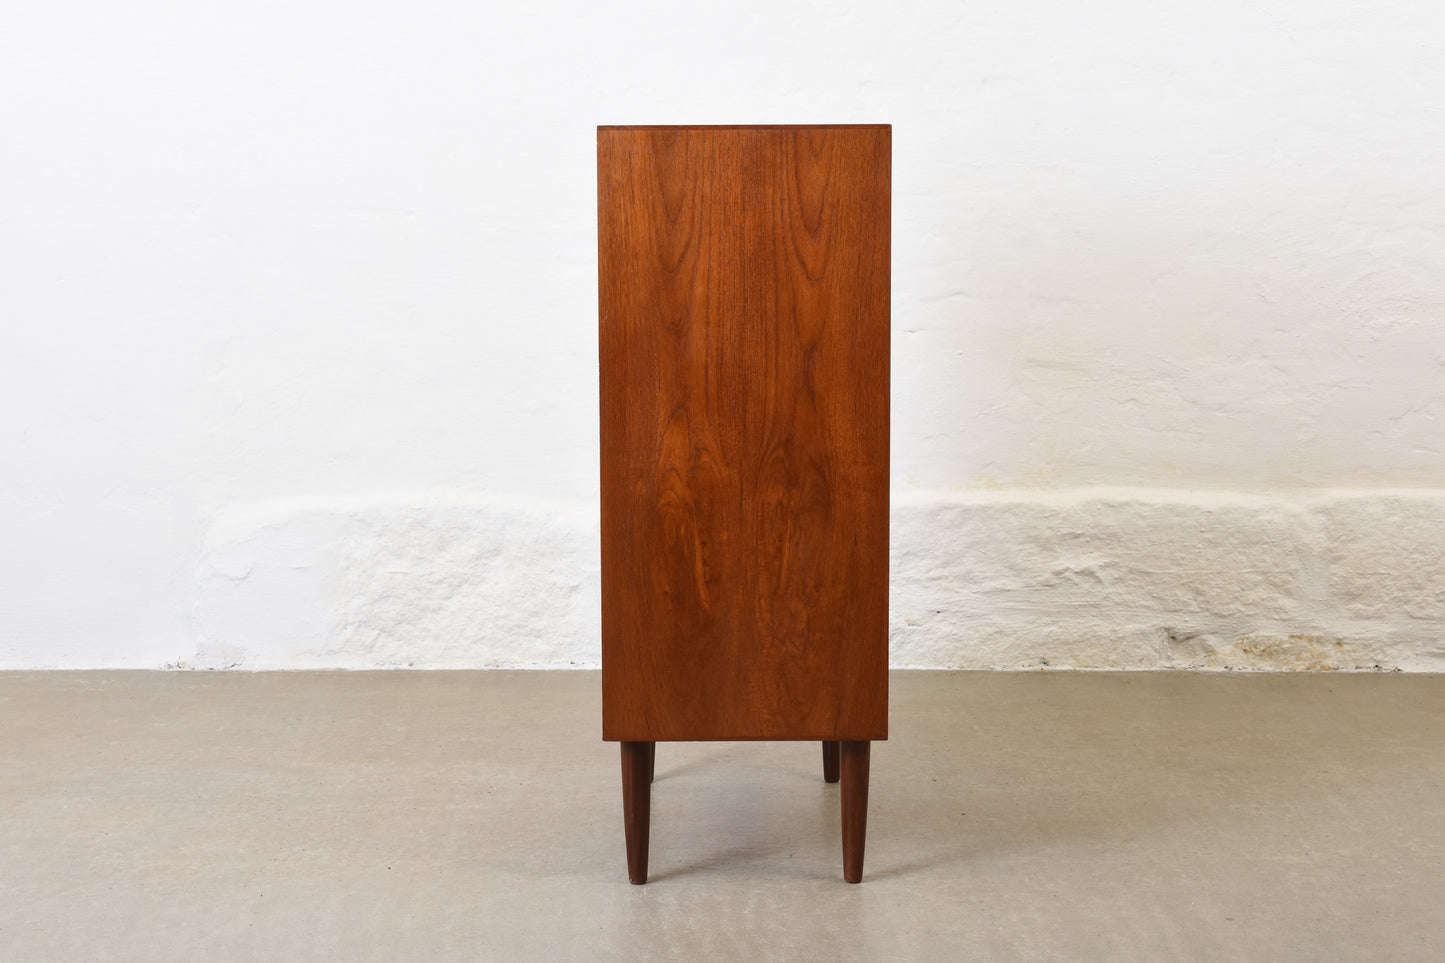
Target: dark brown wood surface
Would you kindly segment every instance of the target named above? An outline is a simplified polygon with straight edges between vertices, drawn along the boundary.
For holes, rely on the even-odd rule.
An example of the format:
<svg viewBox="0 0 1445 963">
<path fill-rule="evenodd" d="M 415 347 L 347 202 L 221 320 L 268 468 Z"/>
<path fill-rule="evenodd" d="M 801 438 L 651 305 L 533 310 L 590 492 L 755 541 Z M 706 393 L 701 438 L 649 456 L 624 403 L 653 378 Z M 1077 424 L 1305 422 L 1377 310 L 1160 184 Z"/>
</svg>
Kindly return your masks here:
<svg viewBox="0 0 1445 963">
<path fill-rule="evenodd" d="M 865 855 L 871 745 L 867 742 L 843 741 L 840 746 L 841 789 L 840 798 L 844 875 L 845 882 L 856 883 L 861 882 Z"/>
<path fill-rule="evenodd" d="M 647 883 L 650 840 L 650 803 L 655 743 L 645 742 L 623 742 L 621 748 L 621 764 L 623 787 L 624 834 L 629 876 L 631 883 L 640 885 Z"/>
<path fill-rule="evenodd" d="M 887 737 L 887 587 L 889 480 L 889 349 L 891 129 L 885 125 L 830 127 L 606 127 L 598 129 L 604 739 L 625 741 L 774 739 L 875 740 Z"/>
<path fill-rule="evenodd" d="M 841 743 L 837 741 L 823 741 L 822 745 L 823 757 L 824 781 L 831 784 L 839 782 L 840 750 Z"/>
</svg>

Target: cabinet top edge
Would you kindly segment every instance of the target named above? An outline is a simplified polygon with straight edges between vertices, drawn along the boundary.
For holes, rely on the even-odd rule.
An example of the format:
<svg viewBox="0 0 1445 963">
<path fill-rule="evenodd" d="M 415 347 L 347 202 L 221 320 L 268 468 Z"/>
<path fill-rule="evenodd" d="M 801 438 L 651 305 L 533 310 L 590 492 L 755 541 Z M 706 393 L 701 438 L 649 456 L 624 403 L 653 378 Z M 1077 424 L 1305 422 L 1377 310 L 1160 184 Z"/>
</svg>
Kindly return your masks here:
<svg viewBox="0 0 1445 963">
<path fill-rule="evenodd" d="M 800 130 L 817 129 L 862 129 L 891 130 L 891 124 L 801 124 L 797 125 L 779 124 L 758 124 L 754 125 L 599 125 L 597 129 L 599 133 L 604 131 L 661 130 Z"/>
</svg>

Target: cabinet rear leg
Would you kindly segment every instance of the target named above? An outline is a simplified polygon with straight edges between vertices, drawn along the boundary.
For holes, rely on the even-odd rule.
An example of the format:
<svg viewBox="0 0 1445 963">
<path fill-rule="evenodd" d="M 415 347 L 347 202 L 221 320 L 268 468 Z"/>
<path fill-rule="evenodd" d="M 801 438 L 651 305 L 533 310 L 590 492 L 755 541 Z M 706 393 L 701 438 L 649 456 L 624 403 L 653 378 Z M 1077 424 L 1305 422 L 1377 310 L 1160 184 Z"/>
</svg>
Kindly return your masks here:
<svg viewBox="0 0 1445 963">
<path fill-rule="evenodd" d="M 839 767 L 840 741 L 822 741 L 824 779 L 826 783 L 837 783 L 839 779 Z"/>
</svg>

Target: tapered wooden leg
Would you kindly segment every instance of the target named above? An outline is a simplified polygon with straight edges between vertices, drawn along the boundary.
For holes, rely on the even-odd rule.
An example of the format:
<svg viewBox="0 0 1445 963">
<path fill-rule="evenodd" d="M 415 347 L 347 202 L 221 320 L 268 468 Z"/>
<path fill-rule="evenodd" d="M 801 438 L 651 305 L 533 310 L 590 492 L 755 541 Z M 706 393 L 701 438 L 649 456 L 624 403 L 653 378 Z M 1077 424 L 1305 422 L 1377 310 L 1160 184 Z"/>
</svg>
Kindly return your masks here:
<svg viewBox="0 0 1445 963">
<path fill-rule="evenodd" d="M 646 764 L 647 780 L 650 783 L 654 781 L 655 773 L 656 742 L 647 742 Z"/>
<path fill-rule="evenodd" d="M 650 817 L 651 761 L 655 747 L 654 742 L 621 742 L 624 823 L 629 880 L 634 884 L 644 884 L 647 880 Z"/>
<path fill-rule="evenodd" d="M 837 783 L 839 779 L 839 763 L 840 743 L 836 741 L 822 741 L 824 779 L 826 783 Z"/>
<path fill-rule="evenodd" d="M 863 871 L 866 831 L 869 776 L 870 741 L 842 741 L 840 750 L 841 774 L 841 814 L 844 872 L 845 882 L 856 883 L 861 881 Z"/>
</svg>

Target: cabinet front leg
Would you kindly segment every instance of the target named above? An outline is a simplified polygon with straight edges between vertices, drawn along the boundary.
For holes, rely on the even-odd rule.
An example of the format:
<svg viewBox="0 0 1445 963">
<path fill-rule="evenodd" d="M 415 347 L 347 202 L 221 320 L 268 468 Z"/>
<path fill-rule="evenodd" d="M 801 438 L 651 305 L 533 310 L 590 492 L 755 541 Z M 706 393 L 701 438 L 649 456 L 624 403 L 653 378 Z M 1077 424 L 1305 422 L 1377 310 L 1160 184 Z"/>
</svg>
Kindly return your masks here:
<svg viewBox="0 0 1445 963">
<path fill-rule="evenodd" d="M 624 825 L 629 879 L 634 884 L 643 884 L 647 882 L 650 821 L 651 772 L 655 742 L 621 742 L 621 760 L 623 792 Z"/>
<path fill-rule="evenodd" d="M 844 872 L 845 882 L 858 883 L 862 878 L 865 848 L 869 781 L 870 741 L 842 741 L 841 746 L 841 814 Z"/>
</svg>

